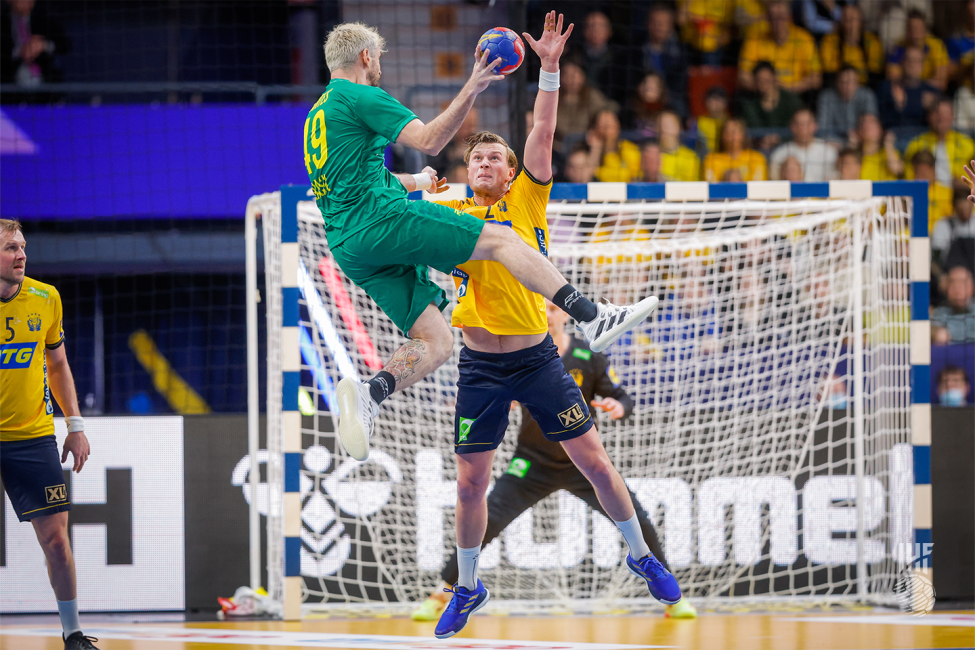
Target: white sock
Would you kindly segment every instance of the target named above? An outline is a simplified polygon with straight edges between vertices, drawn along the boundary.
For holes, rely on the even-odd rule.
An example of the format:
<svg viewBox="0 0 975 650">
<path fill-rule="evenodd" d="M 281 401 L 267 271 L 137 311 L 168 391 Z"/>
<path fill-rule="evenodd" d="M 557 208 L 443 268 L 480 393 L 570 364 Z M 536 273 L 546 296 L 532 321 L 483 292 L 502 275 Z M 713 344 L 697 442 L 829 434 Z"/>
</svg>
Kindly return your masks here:
<svg viewBox="0 0 975 650">
<path fill-rule="evenodd" d="M 57 600 L 57 605 L 65 639 L 72 634 L 81 630 L 77 599 L 67 601 L 63 601 Z"/>
<path fill-rule="evenodd" d="M 626 521 L 622 522 L 614 522 L 620 530 L 629 548 L 631 557 L 636 561 L 650 554 L 650 550 L 643 536 L 637 517 L 636 512 L 632 517 Z"/>
<path fill-rule="evenodd" d="M 459 572 L 458 585 L 470 590 L 475 589 L 477 582 L 477 565 L 481 547 L 477 546 L 472 548 L 465 549 L 457 546 L 458 558 L 458 566 Z"/>
</svg>

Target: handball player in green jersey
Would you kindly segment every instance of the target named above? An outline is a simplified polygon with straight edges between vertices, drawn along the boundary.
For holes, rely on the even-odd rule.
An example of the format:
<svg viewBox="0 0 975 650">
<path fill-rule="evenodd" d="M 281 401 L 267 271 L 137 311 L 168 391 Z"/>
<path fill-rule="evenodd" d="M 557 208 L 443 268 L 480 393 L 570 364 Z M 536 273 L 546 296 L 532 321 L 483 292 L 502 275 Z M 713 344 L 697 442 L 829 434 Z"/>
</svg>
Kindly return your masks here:
<svg viewBox="0 0 975 650">
<path fill-rule="evenodd" d="M 375 29 L 359 22 L 338 25 L 328 35 L 324 49 L 332 79 L 310 112 L 304 124 L 304 163 L 324 221 L 330 251 L 345 274 L 366 292 L 410 340 L 397 350 L 381 372 L 365 383 L 346 376 L 337 386 L 340 413 L 339 436 L 346 451 L 357 460 L 368 458 L 370 437 L 381 402 L 396 390 L 407 388 L 445 362 L 452 353 L 454 338 L 440 311 L 449 303 L 443 290 L 429 278 L 429 266 L 449 275 L 455 267 L 472 259 L 500 262 L 523 286 L 544 296 L 575 319 L 593 351 L 601 351 L 655 310 L 657 297 L 650 297 L 633 306 L 595 305 L 574 288 L 539 251 L 529 246 L 511 229 L 432 202 L 408 200 L 407 192 L 421 189 L 440 190 L 445 183 L 429 168 L 416 175 L 390 173 L 384 166 L 384 149 L 393 141 L 431 155 L 439 153 L 453 137 L 470 110 L 477 95 L 503 76 L 493 72 L 502 59 L 491 60 L 478 48 L 471 77 L 443 114 L 426 124 L 378 86 L 381 75 L 380 60 L 386 42 Z"/>
</svg>

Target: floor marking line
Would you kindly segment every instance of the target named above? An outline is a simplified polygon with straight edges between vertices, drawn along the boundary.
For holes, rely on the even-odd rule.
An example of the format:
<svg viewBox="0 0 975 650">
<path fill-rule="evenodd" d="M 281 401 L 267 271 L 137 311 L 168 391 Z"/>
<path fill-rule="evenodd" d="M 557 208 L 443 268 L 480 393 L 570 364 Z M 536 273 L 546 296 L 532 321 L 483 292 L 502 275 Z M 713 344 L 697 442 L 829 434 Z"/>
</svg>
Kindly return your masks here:
<svg viewBox="0 0 975 650">
<path fill-rule="evenodd" d="M 815 616 L 778 619 L 790 622 L 867 624 L 872 625 L 899 625 L 937 627 L 970 627 L 975 628 L 975 616 L 943 614 L 929 614 L 921 616 L 916 616 L 908 614 L 896 614 L 892 615 L 861 615 L 839 616 Z"/>
<path fill-rule="evenodd" d="M 433 638 L 417 636 L 399 636 L 352 633 L 327 633 L 172 627 L 137 626 L 85 627 L 85 633 L 100 639 L 150 641 L 181 643 L 205 643 L 231 645 L 251 645 L 258 644 L 269 647 L 354 648 L 358 650 L 629 650 L 652 648 L 672 648 L 676 646 L 548 641 L 533 641 L 463 638 L 439 641 Z M 22 628 L 6 627 L 3 636 L 61 637 L 61 627 Z"/>
</svg>

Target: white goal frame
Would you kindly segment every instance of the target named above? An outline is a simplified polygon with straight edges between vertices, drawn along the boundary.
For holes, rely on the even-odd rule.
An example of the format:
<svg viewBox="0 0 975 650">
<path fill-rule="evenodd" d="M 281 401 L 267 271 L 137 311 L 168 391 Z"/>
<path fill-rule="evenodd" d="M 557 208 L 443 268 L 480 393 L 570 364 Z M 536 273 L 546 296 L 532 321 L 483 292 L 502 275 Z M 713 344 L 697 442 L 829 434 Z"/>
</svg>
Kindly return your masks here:
<svg viewBox="0 0 975 650">
<path fill-rule="evenodd" d="M 259 482 L 258 463 L 259 453 L 258 303 L 264 301 L 267 312 L 267 356 L 281 359 L 281 372 L 273 371 L 268 363 L 267 446 L 267 549 L 268 593 L 284 605 L 284 619 L 296 619 L 302 616 L 302 578 L 300 574 L 301 526 L 300 470 L 302 461 L 301 418 L 298 408 L 301 362 L 299 347 L 299 297 L 298 203 L 315 200 L 308 186 L 283 186 L 279 191 L 252 197 L 248 202 L 245 220 L 245 242 L 247 253 L 248 430 L 251 495 L 258 495 Z M 769 202 L 800 199 L 868 199 L 872 197 L 906 197 L 911 203 L 909 260 L 910 296 L 910 440 L 913 447 L 913 521 L 915 546 L 931 543 L 930 443 L 931 439 L 930 382 L 931 353 L 928 308 L 930 293 L 930 245 L 928 235 L 928 187 L 925 181 L 833 181 L 826 183 L 791 183 L 783 180 L 741 183 L 618 183 L 554 184 L 550 201 L 616 202 L 664 200 L 668 202 L 760 201 Z M 250 581 L 255 588 L 261 583 L 260 522 L 256 497 L 250 501 Z M 258 225 L 274 224 L 274 232 L 264 232 L 264 242 L 280 247 L 272 253 L 277 257 L 281 275 L 272 282 L 269 250 L 264 251 L 266 290 L 258 290 Z M 858 600 L 867 602 L 866 564 L 862 550 L 863 535 L 858 535 Z M 857 483 L 862 486 L 862 417 L 854 419 Z M 862 413 L 862 391 L 856 391 L 855 412 Z M 462 196 L 467 186 L 452 186 L 451 191 Z M 858 508 L 858 530 L 863 530 L 862 509 Z M 931 579 L 931 568 L 918 569 Z M 419 200 L 420 192 L 410 196 Z"/>
</svg>

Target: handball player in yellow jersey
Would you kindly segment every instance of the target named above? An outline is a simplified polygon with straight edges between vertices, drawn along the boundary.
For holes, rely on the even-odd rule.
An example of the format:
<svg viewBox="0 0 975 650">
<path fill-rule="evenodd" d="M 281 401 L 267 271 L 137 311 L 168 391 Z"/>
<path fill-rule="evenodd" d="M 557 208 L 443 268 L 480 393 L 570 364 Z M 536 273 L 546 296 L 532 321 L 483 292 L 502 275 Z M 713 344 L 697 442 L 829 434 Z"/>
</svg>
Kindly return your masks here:
<svg viewBox="0 0 975 650">
<path fill-rule="evenodd" d="M 54 287 L 26 277 L 26 242 L 19 222 L 0 218 L 0 479 L 20 522 L 30 521 L 45 555 L 63 629 L 65 650 L 88 650 L 96 647 L 81 631 L 78 611 L 75 567 L 68 531 L 68 512 L 71 508 L 61 465 L 72 453 L 74 471 L 80 472 L 90 453 L 71 371 L 65 354 L 61 299 Z M 69 432 L 60 455 L 54 433 L 52 394 L 65 414 Z"/>
<path fill-rule="evenodd" d="M 566 371 L 548 329 L 545 298 L 523 286 L 502 265 L 494 261 L 465 261 L 453 270 L 459 304 L 452 313 L 452 325 L 462 328 L 465 347 L 461 349 L 455 422 L 455 449 L 458 467 L 456 519 L 459 578 L 435 631 L 438 638 L 451 637 L 465 627 L 468 617 L 487 603 L 490 594 L 477 577 L 477 563 L 488 520 L 486 494 L 496 449 L 504 437 L 512 400 L 521 403 L 531 414 L 547 440 L 560 442 L 569 458 L 592 485 L 600 503 L 620 529 L 630 549 L 626 562 L 630 571 L 647 581 L 651 594 L 666 604 L 676 604 L 682 597 L 675 579 L 652 554 L 645 540 L 626 485 L 609 458 L 601 442 L 578 384 Z M 545 212 L 552 181 L 552 150 L 558 103 L 559 60 L 573 25 L 562 33 L 563 17 L 551 11 L 546 17 L 543 36 L 537 41 L 527 34 L 523 35 L 541 60 L 539 90 L 534 107 L 534 124 L 525 144 L 524 170 L 517 176 L 517 157 L 501 137 L 485 131 L 471 136 L 465 158 L 473 197 L 462 201 L 445 201 L 441 204 L 477 218 L 510 228 L 532 248 L 547 256 L 549 237 Z"/>
</svg>

